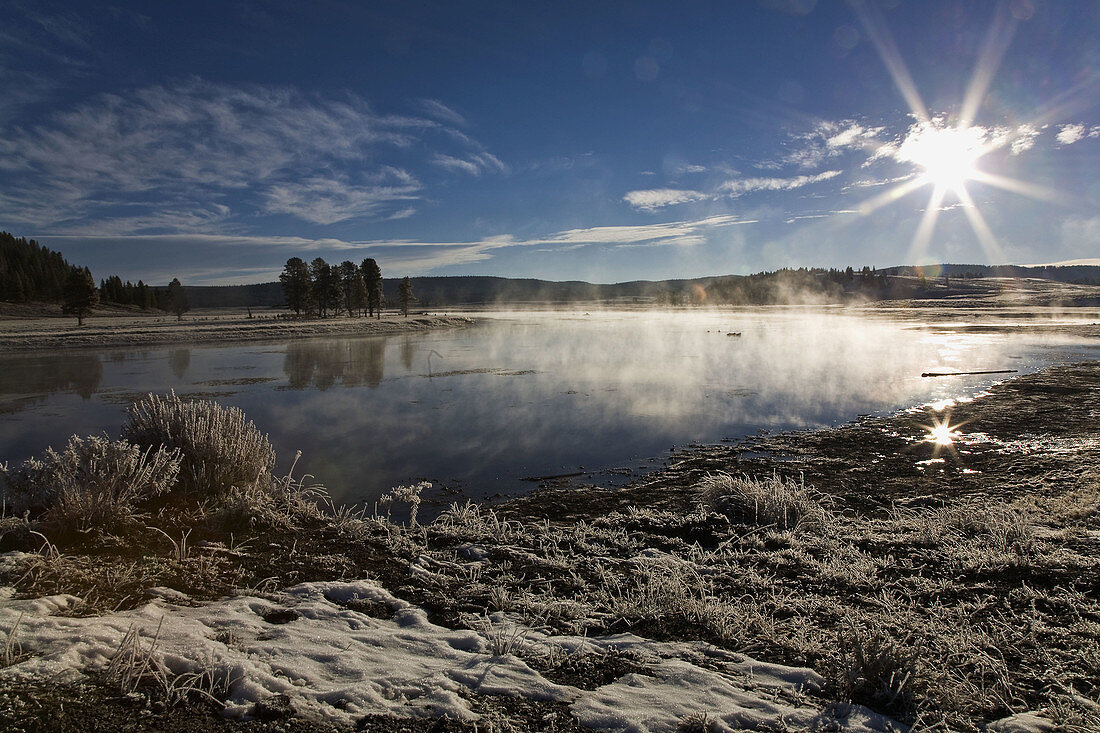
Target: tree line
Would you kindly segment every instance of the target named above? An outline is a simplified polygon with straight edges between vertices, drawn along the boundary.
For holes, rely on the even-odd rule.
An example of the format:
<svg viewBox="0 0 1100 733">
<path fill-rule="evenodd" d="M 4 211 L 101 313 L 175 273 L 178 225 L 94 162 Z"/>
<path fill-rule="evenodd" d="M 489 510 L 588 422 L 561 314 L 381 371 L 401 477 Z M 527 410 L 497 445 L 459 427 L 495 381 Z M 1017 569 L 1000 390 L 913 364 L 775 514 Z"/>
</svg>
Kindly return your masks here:
<svg viewBox="0 0 1100 733">
<path fill-rule="evenodd" d="M 385 302 L 381 269 L 374 258 L 366 258 L 358 266 L 350 260 L 332 266 L 319 256 L 308 263 L 298 257 L 288 259 L 279 278 L 288 307 L 297 315 L 326 317 L 345 314 L 349 317 L 381 317 L 381 311 Z M 408 316 L 408 307 L 415 300 L 410 279 L 406 276 L 399 285 L 398 302 L 404 315 Z"/>
<path fill-rule="evenodd" d="M 840 303 L 863 298 L 876 299 L 887 297 L 911 297 L 915 289 L 911 286 L 892 280 L 872 267 L 864 266 L 860 271 L 849 267 L 843 270 L 832 268 L 785 268 L 774 271 L 757 273 L 742 277 L 718 278 L 705 289 L 705 302 L 741 305 L 765 305 L 810 302 Z"/>
<path fill-rule="evenodd" d="M 100 303 L 139 307 L 145 310 L 156 309 L 175 313 L 179 319 L 189 309 L 184 291 L 177 278 L 166 288 L 152 288 L 140 280 L 135 285 L 116 276 L 101 280 L 98 289 L 88 268 L 70 264 L 60 253 L 42 246 L 35 240 L 15 236 L 5 231 L 0 233 L 0 301 L 15 302 L 60 302 L 64 313 L 75 315 L 80 325 L 89 311 Z"/>
<path fill-rule="evenodd" d="M 0 300 L 11 302 L 42 301 L 57 301 L 61 299 L 66 281 L 73 267 L 60 253 L 41 246 L 37 241 L 18 238 L 5 231 L 0 233 Z"/>
</svg>

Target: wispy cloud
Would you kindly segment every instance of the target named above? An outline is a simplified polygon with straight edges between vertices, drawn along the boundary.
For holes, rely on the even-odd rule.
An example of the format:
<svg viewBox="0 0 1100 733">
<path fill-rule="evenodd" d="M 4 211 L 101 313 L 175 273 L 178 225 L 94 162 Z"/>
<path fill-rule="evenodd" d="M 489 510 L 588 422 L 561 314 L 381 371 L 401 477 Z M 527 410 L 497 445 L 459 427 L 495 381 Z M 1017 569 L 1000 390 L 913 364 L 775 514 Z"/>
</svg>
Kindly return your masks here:
<svg viewBox="0 0 1100 733">
<path fill-rule="evenodd" d="M 427 115 L 443 122 L 459 126 L 466 126 L 467 124 L 465 117 L 442 102 L 436 99 L 425 99 L 419 100 L 420 107 Z"/>
<path fill-rule="evenodd" d="M 341 239 L 278 236 L 186 234 L 108 235 L 89 236 L 77 233 L 39 237 L 51 246 L 60 247 L 77 261 L 92 263 L 92 268 L 134 279 L 141 277 L 151 282 L 166 282 L 174 276 L 192 284 L 270 281 L 276 279 L 289 256 L 322 256 L 334 261 L 372 256 L 384 260 L 387 274 L 424 274 L 444 268 L 476 263 L 490 259 L 497 251 L 514 248 L 537 248 L 542 251 L 564 253 L 583 247 L 691 247 L 703 244 L 709 234 L 725 227 L 756 223 L 752 220 L 729 216 L 639 225 L 604 226 L 564 230 L 540 237 L 520 238 L 505 234 L 467 241 L 397 239 L 350 241 Z M 140 271 L 133 270 L 135 261 L 144 263 Z"/>
<path fill-rule="evenodd" d="M 1032 148 L 1041 131 L 1033 126 L 1025 124 L 1018 127 L 1008 133 L 1011 138 L 1010 147 L 1010 151 L 1012 155 L 1018 155 Z"/>
<path fill-rule="evenodd" d="M 850 119 L 836 121 L 826 120 L 818 121 L 810 130 L 793 135 L 790 142 L 790 149 L 782 158 L 783 164 L 806 168 L 816 167 L 828 159 L 836 157 L 853 149 L 872 152 L 883 143 L 878 138 L 887 129 L 882 126 L 874 126 Z M 775 169 L 774 163 L 764 167 Z"/>
<path fill-rule="evenodd" d="M 905 175 L 881 179 L 865 178 L 856 180 L 844 186 L 841 191 L 845 193 L 855 189 L 860 189 L 876 187 L 900 183 L 910 180 L 917 174 L 910 173 Z"/>
<path fill-rule="evenodd" d="M 417 194 L 421 187 L 418 181 L 406 171 L 394 168 L 386 168 L 377 178 L 385 180 L 375 185 L 353 185 L 343 175 L 315 176 L 301 180 L 272 185 L 263 193 L 267 200 L 265 210 L 270 213 L 285 213 L 313 223 L 325 225 L 374 213 L 392 203 L 418 198 Z"/>
<path fill-rule="evenodd" d="M 442 154 L 437 154 L 432 158 L 432 163 L 437 166 L 450 171 L 464 173 L 475 176 L 479 176 L 485 172 L 506 172 L 507 168 L 503 162 L 495 156 L 486 152 L 471 154 L 465 157 L 458 157 Z"/>
<path fill-rule="evenodd" d="M 838 151 L 850 148 L 857 148 L 867 150 L 877 147 L 876 138 L 886 129 L 882 127 L 865 127 L 861 124 L 849 121 L 844 128 L 824 139 L 826 146 L 833 151 Z M 829 128 L 822 129 L 822 134 L 828 134 Z"/>
<path fill-rule="evenodd" d="M 787 191 L 834 178 L 841 174 L 841 170 L 829 170 L 816 174 L 783 178 L 779 177 L 758 177 L 730 180 L 720 185 L 719 190 L 735 197 L 756 191 Z"/>
<path fill-rule="evenodd" d="M 123 94 L 100 95 L 73 109 L 58 113 L 33 126 L 0 128 L 0 172 L 21 177 L 20 193 L 0 196 L 0 217 L 43 226 L 96 222 L 124 206 L 139 220 L 151 212 L 218 203 L 231 206 L 232 214 L 283 213 L 320 225 L 363 216 L 384 217 L 419 195 L 424 185 L 406 172 L 405 164 L 432 162 L 433 156 L 467 163 L 479 172 L 504 170 L 505 164 L 463 133 L 427 117 L 379 114 L 360 97 L 327 98 L 286 87 L 226 85 L 195 79 L 172 86 L 154 86 Z"/>
<path fill-rule="evenodd" d="M 623 201 L 639 211 L 653 212 L 666 207 L 699 201 L 714 200 L 731 197 L 738 197 L 758 191 L 788 191 L 819 182 L 831 179 L 841 174 L 841 170 L 829 170 L 817 174 L 788 177 L 755 177 L 729 180 L 722 183 L 710 192 L 680 189 L 650 189 L 630 191 L 623 196 Z"/>
<path fill-rule="evenodd" d="M 651 212 L 664 207 L 711 198 L 708 194 L 693 190 L 669 189 L 631 190 L 623 196 L 623 200 L 636 209 Z"/>
<path fill-rule="evenodd" d="M 840 209 L 836 210 L 807 213 L 790 217 L 784 222 L 790 224 L 805 220 L 825 219 L 832 218 L 839 215 L 858 214 L 858 210 L 850 209 Z"/>
</svg>

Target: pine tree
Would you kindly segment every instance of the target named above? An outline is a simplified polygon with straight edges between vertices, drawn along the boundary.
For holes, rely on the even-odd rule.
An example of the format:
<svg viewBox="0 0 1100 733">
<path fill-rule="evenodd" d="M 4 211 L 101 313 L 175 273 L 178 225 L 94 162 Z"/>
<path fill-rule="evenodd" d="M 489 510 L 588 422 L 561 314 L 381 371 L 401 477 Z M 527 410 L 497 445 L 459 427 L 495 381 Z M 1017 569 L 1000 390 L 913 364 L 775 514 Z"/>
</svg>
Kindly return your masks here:
<svg viewBox="0 0 1100 733">
<path fill-rule="evenodd" d="M 295 315 L 300 315 L 308 306 L 310 291 L 310 269 L 301 258 L 293 257 L 287 260 L 284 270 L 280 277 L 287 306 L 295 311 Z"/>
<path fill-rule="evenodd" d="M 88 311 L 98 303 L 98 292 L 91 274 L 88 268 L 79 268 L 73 267 L 67 279 L 64 290 L 63 312 L 76 315 L 78 319 L 78 326 L 82 326 L 84 318 Z"/>
<path fill-rule="evenodd" d="M 344 261 L 336 268 L 340 283 L 344 304 L 349 316 L 354 315 L 353 309 L 352 298 L 355 280 L 359 277 L 359 269 L 352 261 Z"/>
<path fill-rule="evenodd" d="M 368 292 L 367 287 L 361 273 L 357 272 L 352 280 L 350 298 L 350 305 L 355 311 L 356 315 L 362 316 L 363 309 L 368 305 Z"/>
<path fill-rule="evenodd" d="M 310 272 L 312 280 L 311 287 L 311 297 L 318 310 L 321 317 L 326 317 L 330 308 L 336 308 L 342 299 L 343 294 L 338 273 L 323 258 L 317 257 L 310 263 Z"/>
<path fill-rule="evenodd" d="M 415 300 L 410 279 L 407 275 L 402 280 L 399 286 L 399 299 L 403 315 L 406 317 L 408 316 L 408 308 L 411 302 Z"/>
<path fill-rule="evenodd" d="M 377 311 L 378 318 L 381 318 L 381 309 L 383 301 L 382 284 L 382 276 L 380 268 L 374 258 L 366 258 L 359 267 L 367 289 L 367 298 L 368 314 L 373 317 Z"/>
<path fill-rule="evenodd" d="M 18 238 L 7 232 L 0 232 L 0 299 L 12 301 L 32 300 L 63 301 L 64 289 L 72 266 L 58 253 L 40 246 L 36 241 Z"/>
<path fill-rule="evenodd" d="M 177 315 L 177 320 L 182 320 L 182 315 L 190 310 L 187 300 L 186 294 L 179 280 L 174 278 L 171 282 L 168 287 L 167 301 L 169 310 Z"/>
</svg>

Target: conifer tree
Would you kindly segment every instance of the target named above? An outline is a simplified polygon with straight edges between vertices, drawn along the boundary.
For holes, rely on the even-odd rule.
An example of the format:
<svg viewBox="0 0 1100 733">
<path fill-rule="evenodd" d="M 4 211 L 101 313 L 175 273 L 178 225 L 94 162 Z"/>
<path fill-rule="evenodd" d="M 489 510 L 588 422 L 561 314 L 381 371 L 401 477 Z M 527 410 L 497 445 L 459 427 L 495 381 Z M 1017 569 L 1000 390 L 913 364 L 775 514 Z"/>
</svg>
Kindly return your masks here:
<svg viewBox="0 0 1100 733">
<path fill-rule="evenodd" d="M 354 282 L 359 276 L 359 269 L 352 261 L 344 261 L 336 268 L 339 279 L 344 304 L 349 316 L 354 315 L 352 299 L 354 286 Z"/>
<path fill-rule="evenodd" d="M 179 280 L 175 277 L 168 286 L 168 306 L 169 310 L 177 315 L 177 320 L 182 320 L 182 315 L 190 310 L 187 300 L 186 294 Z"/>
<path fill-rule="evenodd" d="M 293 257 L 287 260 L 284 270 L 280 277 L 287 306 L 295 311 L 295 315 L 301 315 L 308 307 L 310 292 L 310 270 L 306 263 L 299 257 Z"/>
<path fill-rule="evenodd" d="M 402 280 L 399 286 L 399 299 L 403 315 L 407 318 L 409 304 L 414 301 L 413 290 L 410 279 L 407 275 Z"/>
<path fill-rule="evenodd" d="M 84 318 L 88 311 L 98 303 L 98 292 L 91 274 L 88 268 L 79 268 L 73 267 L 70 272 L 65 284 L 63 305 L 62 309 L 64 313 L 77 315 L 78 321 L 78 326 L 82 326 Z"/>
<path fill-rule="evenodd" d="M 329 264 L 323 258 L 317 257 L 310 263 L 311 285 L 311 298 L 316 306 L 321 317 L 327 316 L 329 308 L 337 308 L 342 298 L 342 292 L 339 276 Z"/>
<path fill-rule="evenodd" d="M 374 258 L 366 258 L 359 267 L 367 289 L 367 298 L 368 314 L 373 317 L 377 311 L 378 318 L 380 318 L 383 299 L 382 288 L 382 276 L 380 268 Z"/>
</svg>

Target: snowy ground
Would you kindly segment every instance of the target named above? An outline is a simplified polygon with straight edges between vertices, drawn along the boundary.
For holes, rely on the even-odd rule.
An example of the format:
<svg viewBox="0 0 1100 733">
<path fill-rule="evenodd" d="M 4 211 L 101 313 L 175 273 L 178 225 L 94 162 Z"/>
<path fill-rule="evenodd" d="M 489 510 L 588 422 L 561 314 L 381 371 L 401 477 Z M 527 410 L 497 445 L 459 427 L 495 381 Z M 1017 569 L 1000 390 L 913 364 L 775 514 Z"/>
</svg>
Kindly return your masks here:
<svg viewBox="0 0 1100 733">
<path fill-rule="evenodd" d="M 0 607 L 0 627 L 9 632 L 18 621 L 14 639 L 33 656 L 0 671 L 0 677 L 76 675 L 105 670 L 131 626 L 139 632 L 141 649 L 171 676 L 210 670 L 213 680 L 229 680 L 225 715 L 248 716 L 256 703 L 282 693 L 299 714 L 350 726 L 365 713 L 387 713 L 403 717 L 446 717 L 467 722 L 478 718 L 466 699 L 472 694 L 517 696 L 570 703 L 572 713 L 583 726 L 610 731 L 669 731 L 694 714 L 713 722 L 715 729 L 897 731 L 905 728 L 860 706 L 824 704 L 814 696 L 823 680 L 812 670 L 768 664 L 700 643 L 660 643 L 625 634 L 598 638 L 548 636 L 535 629 L 513 625 L 502 613 L 487 617 L 483 631 L 458 631 L 431 624 L 422 610 L 396 598 L 371 581 L 306 583 L 269 596 L 242 594 L 226 600 L 191 606 L 174 591 L 136 610 L 99 617 L 73 618 L 56 615 L 77 599 L 70 596 L 11 601 L 9 588 Z M 648 660 L 646 673 L 633 673 L 590 691 L 550 682 L 516 656 L 501 649 L 518 645 L 549 654 L 577 654 L 616 648 L 636 653 Z M 349 607 L 363 601 L 382 604 L 394 613 L 391 619 L 378 619 Z"/>
</svg>

